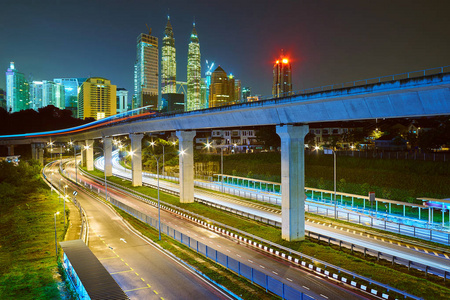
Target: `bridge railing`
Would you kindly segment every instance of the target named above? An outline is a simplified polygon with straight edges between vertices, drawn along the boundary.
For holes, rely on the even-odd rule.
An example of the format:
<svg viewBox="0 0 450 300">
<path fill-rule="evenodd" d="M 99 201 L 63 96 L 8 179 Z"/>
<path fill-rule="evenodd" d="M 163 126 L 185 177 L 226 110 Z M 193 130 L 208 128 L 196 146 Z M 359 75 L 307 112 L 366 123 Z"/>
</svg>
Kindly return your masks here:
<svg viewBox="0 0 450 300">
<path fill-rule="evenodd" d="M 259 100 L 266 100 L 306 94 L 318 92 L 331 91 L 329 90 L 337 89 L 353 87 L 385 82 L 412 78 L 438 74 L 450 72 L 450 65 L 445 66 L 421 70 L 408 72 L 365 79 L 357 80 L 353 81 L 322 86 L 298 90 L 287 93 L 282 93 L 279 97 L 275 97 L 272 95 L 266 95 L 259 98 Z M 248 103 L 247 99 L 241 99 L 238 103 Z"/>
</svg>

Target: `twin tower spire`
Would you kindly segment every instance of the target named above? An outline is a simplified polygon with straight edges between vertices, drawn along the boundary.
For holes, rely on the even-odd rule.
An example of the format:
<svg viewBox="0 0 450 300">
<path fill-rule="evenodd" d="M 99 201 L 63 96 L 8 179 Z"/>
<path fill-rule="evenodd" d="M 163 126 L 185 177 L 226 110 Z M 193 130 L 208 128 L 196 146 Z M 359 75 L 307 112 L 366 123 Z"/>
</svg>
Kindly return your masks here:
<svg viewBox="0 0 450 300">
<path fill-rule="evenodd" d="M 199 41 L 194 22 L 189 44 L 187 68 L 187 96 L 185 106 L 186 111 L 200 109 L 205 105 L 201 103 L 201 61 Z M 161 76 L 161 90 L 162 94 L 172 93 L 176 93 L 176 56 L 175 41 L 172 26 L 170 22 L 170 17 L 168 16 L 167 26 L 166 24 L 163 40 L 162 51 Z"/>
</svg>

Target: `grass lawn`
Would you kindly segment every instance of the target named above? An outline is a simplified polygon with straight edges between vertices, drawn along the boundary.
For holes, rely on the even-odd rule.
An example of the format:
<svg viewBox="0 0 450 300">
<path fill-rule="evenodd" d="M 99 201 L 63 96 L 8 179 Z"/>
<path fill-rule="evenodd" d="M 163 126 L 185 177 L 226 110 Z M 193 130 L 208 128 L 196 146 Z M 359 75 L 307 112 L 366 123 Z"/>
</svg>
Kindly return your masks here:
<svg viewBox="0 0 450 300">
<path fill-rule="evenodd" d="M 31 170 L 13 170 L 11 177 L 21 176 L 17 178 L 11 178 L 6 175 L 4 180 L 0 180 L 0 256 L 0 299 L 61 299 L 58 287 L 62 285 L 55 253 L 55 235 L 54 212 L 60 211 L 56 221 L 58 241 L 62 240 L 64 232 L 63 223 L 63 207 L 59 202 L 56 193 L 51 194 L 47 186 L 43 183 L 38 174 L 31 175 L 26 173 Z M 5 170 L 0 164 L 0 173 Z M 16 183 L 14 187 L 10 186 L 12 182 Z"/>
</svg>

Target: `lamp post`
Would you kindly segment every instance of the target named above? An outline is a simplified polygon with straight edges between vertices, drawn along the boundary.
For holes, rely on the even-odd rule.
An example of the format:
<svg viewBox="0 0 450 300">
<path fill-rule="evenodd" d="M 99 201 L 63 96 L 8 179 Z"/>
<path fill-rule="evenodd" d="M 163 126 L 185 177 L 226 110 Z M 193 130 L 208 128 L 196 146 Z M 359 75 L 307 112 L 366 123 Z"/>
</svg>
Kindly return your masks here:
<svg viewBox="0 0 450 300">
<path fill-rule="evenodd" d="M 224 173 L 223 172 L 223 147 L 221 147 L 221 189 L 222 193 L 224 192 L 224 188 L 223 177 Z"/>
<path fill-rule="evenodd" d="M 66 221 L 66 212 L 65 205 L 67 196 L 66 191 L 66 187 L 67 189 L 68 185 L 65 185 L 64 188 L 64 200 L 63 198 L 64 202 L 64 227 L 65 229 Z"/>
<path fill-rule="evenodd" d="M 78 184 L 77 175 L 77 167 L 76 152 L 76 143 L 75 143 L 71 141 L 70 140 L 69 145 L 72 145 L 73 147 L 74 154 L 75 166 L 75 178 L 76 184 Z"/>
<path fill-rule="evenodd" d="M 336 188 L 336 151 L 332 149 L 324 149 L 324 154 L 333 154 L 334 168 L 333 166 L 334 172 L 333 172 L 334 174 L 334 216 L 336 220 L 337 218 L 337 207 Z M 319 150 L 319 146 L 318 148 L 316 145 L 315 150 Z"/>
<path fill-rule="evenodd" d="M 54 218 L 55 234 L 55 247 L 56 259 L 58 258 L 58 254 L 57 239 L 57 235 L 56 220 L 56 215 L 59 215 L 59 211 L 57 212 L 54 213 Z"/>
<path fill-rule="evenodd" d="M 103 149 L 99 147 L 93 147 L 93 149 L 100 149 L 102 151 L 104 159 L 104 172 L 105 190 L 105 201 L 108 201 L 107 181 L 106 174 L 106 162 L 105 153 L 104 149 Z M 88 146 L 84 146 L 84 149 L 87 150 L 91 147 Z"/>
</svg>

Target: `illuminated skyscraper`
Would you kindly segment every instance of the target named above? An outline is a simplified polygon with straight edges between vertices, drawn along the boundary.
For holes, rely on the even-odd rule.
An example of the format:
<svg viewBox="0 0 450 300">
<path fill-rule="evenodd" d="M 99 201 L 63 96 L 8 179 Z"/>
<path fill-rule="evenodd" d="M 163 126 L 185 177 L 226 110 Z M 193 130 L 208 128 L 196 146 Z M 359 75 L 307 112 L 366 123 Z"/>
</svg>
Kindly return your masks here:
<svg viewBox="0 0 450 300">
<path fill-rule="evenodd" d="M 230 99 L 230 83 L 229 78 L 224 70 L 220 67 L 219 65 L 212 74 L 210 87 L 209 102 L 209 108 L 215 107 L 222 106 L 230 104 L 233 100 L 234 96 L 234 81 L 233 84 L 233 95 Z"/>
<path fill-rule="evenodd" d="M 141 33 L 137 39 L 137 56 L 134 68 L 134 85 L 133 108 L 151 105 L 154 110 L 158 109 L 158 38 L 151 36 L 151 29 L 148 34 Z"/>
<path fill-rule="evenodd" d="M 238 103 L 241 99 L 241 80 L 237 79 L 235 79 L 234 94 L 235 95 L 234 97 L 235 103 Z"/>
<path fill-rule="evenodd" d="M 190 37 L 190 41 L 188 51 L 187 81 L 187 102 L 185 107 L 187 112 L 188 111 L 201 109 L 205 107 L 205 103 L 201 103 L 201 65 L 200 48 L 198 36 L 195 28 L 195 24 L 194 22 L 192 32 Z"/>
<path fill-rule="evenodd" d="M 124 88 L 117 88 L 116 91 L 116 100 L 117 98 L 116 105 L 116 110 L 117 114 L 126 112 L 128 109 L 128 91 Z"/>
<path fill-rule="evenodd" d="M 93 77 L 87 79 L 82 85 L 78 97 L 78 118 L 82 119 L 89 118 L 94 118 L 97 120 L 116 114 L 116 86 L 111 84 L 110 80 L 103 78 Z"/>
<path fill-rule="evenodd" d="M 209 100 L 210 88 L 211 82 L 212 70 L 214 66 L 214 62 L 210 63 L 209 64 L 207 59 L 206 62 L 206 69 L 207 69 L 205 73 L 206 78 L 205 79 L 205 87 L 206 91 L 205 96 L 205 108 L 208 108 L 209 106 Z"/>
<path fill-rule="evenodd" d="M 6 72 L 6 99 L 7 111 L 11 113 L 17 112 L 23 110 L 30 108 L 29 97 L 29 84 L 25 78 L 24 74 L 17 71 L 14 66 L 14 62 L 11 62 L 9 67 Z"/>
<path fill-rule="evenodd" d="M 251 96 L 251 88 L 249 87 L 243 87 L 242 90 L 242 97 L 244 100 L 248 100 L 246 99 Z"/>
<path fill-rule="evenodd" d="M 30 108 L 37 110 L 46 106 L 51 105 L 61 109 L 65 109 L 65 89 L 62 84 L 51 81 L 43 80 L 45 81 L 33 81 L 30 85 Z"/>
<path fill-rule="evenodd" d="M 162 49 L 161 72 L 161 94 L 170 93 L 176 93 L 176 56 L 175 41 L 172 26 L 168 15 L 168 19 L 164 35 Z"/>
<path fill-rule="evenodd" d="M 73 117 L 77 117 L 77 109 L 78 93 L 82 84 L 86 81 L 87 78 L 55 78 L 52 80 L 56 83 L 61 83 L 64 87 L 65 109 L 68 109 L 72 111 L 72 115 Z"/>
<path fill-rule="evenodd" d="M 282 57 L 275 62 L 273 69 L 273 83 L 272 94 L 274 98 L 282 97 L 286 96 L 291 95 L 292 91 L 291 74 L 291 65 L 288 58 Z"/>
</svg>

